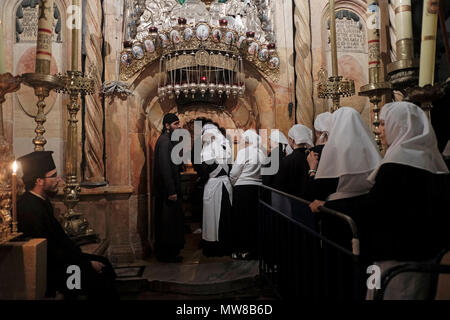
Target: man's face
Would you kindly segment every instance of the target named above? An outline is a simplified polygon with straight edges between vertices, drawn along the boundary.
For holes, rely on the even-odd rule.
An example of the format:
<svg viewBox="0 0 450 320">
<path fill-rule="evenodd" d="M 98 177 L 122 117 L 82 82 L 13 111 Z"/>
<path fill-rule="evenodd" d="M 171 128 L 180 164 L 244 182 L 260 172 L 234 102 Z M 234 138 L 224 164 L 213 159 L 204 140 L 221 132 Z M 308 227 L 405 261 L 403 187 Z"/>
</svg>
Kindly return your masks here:
<svg viewBox="0 0 450 320">
<path fill-rule="evenodd" d="M 166 124 L 166 129 L 167 129 L 169 133 L 171 133 L 175 130 L 180 128 L 181 126 L 180 127 L 180 122 L 178 119 L 177 121 L 173 122 L 170 124 Z"/>
<path fill-rule="evenodd" d="M 61 180 L 58 176 L 57 174 L 57 170 L 55 168 L 53 171 L 47 172 L 44 178 L 42 178 L 43 182 L 43 190 L 48 194 L 55 194 L 58 190 L 58 185 Z"/>
</svg>

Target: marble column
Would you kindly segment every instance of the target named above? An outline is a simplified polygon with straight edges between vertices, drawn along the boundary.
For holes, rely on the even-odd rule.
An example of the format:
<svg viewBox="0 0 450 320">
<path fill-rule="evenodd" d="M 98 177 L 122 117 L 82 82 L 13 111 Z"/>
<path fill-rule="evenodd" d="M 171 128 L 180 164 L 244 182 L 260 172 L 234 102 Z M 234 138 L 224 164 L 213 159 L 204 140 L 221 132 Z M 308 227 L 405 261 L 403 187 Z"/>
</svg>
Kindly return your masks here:
<svg viewBox="0 0 450 320">
<path fill-rule="evenodd" d="M 94 95 L 86 96 L 85 127 L 85 134 L 84 149 L 85 163 L 83 181 L 83 185 L 105 185 L 104 169 L 105 170 L 103 158 L 104 148 L 103 123 L 104 115 L 102 103 L 102 99 L 97 91 Z M 102 80 L 103 63 L 102 50 L 102 43 L 103 37 L 101 28 L 102 18 L 101 0 L 89 0 L 82 3 L 86 5 L 84 12 L 85 14 L 85 22 L 84 26 L 85 34 L 86 61 L 85 70 L 89 71 L 93 66 L 92 73 L 96 83 L 96 86 L 100 87 Z"/>
<path fill-rule="evenodd" d="M 116 99 L 105 106 L 105 125 L 106 177 L 109 187 L 115 186 L 120 187 L 130 186 L 130 148 L 128 120 L 129 109 L 128 102 L 120 99 Z M 131 194 L 125 194 L 108 199 L 110 212 L 108 214 L 109 236 L 111 243 L 108 249 L 108 254 L 112 261 L 117 262 L 128 262 L 132 261 L 136 258 L 135 251 L 132 246 L 130 240 L 131 221 L 132 209 Z M 105 68 L 105 81 L 110 81 L 115 80 L 116 60 L 116 52 L 122 48 L 122 25 L 124 0 L 103 0 L 104 22 L 104 34 L 105 42 L 109 46 L 104 58 Z"/>
</svg>

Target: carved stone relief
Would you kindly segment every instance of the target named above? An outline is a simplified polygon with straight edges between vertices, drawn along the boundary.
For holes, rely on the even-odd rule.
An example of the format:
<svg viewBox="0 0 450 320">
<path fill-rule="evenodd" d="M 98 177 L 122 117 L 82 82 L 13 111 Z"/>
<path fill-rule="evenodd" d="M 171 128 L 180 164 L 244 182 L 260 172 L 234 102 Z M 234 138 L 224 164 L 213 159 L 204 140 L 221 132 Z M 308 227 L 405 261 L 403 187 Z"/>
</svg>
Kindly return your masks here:
<svg viewBox="0 0 450 320">
<path fill-rule="evenodd" d="M 23 42 L 35 42 L 37 38 L 38 12 L 38 0 L 23 0 L 21 4 L 18 7 L 16 13 L 16 42 L 20 43 Z M 54 8 L 54 18 L 55 20 L 53 24 L 53 42 L 62 42 L 61 35 L 61 17 L 60 12 L 58 8 L 55 3 Z"/>
</svg>

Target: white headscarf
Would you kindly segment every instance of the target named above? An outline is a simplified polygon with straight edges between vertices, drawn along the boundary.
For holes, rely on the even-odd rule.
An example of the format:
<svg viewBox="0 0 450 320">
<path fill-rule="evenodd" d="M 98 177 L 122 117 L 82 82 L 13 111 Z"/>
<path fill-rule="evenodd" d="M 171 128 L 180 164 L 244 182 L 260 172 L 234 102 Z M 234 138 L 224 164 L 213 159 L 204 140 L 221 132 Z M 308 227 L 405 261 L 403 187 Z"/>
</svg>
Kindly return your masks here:
<svg viewBox="0 0 450 320">
<path fill-rule="evenodd" d="M 320 114 L 316 117 L 314 124 L 314 127 L 316 131 L 322 132 L 321 136 L 316 143 L 317 144 L 323 144 L 323 141 L 325 137 L 329 135 L 329 133 L 331 126 L 331 120 L 332 114 L 329 112 L 325 112 Z"/>
<path fill-rule="evenodd" d="M 202 138 L 203 146 L 202 150 L 201 155 L 202 162 L 210 161 L 214 159 L 220 164 L 228 163 L 231 158 L 232 153 L 231 146 L 229 142 L 215 125 L 211 124 L 206 124 L 202 129 Z"/>
<path fill-rule="evenodd" d="M 293 151 L 292 147 L 289 145 L 286 147 L 286 155 L 290 155 Z"/>
<path fill-rule="evenodd" d="M 312 130 L 305 126 L 300 124 L 296 124 L 289 130 L 288 135 L 290 138 L 294 140 L 296 145 L 303 144 L 307 144 L 312 147 L 314 144 L 312 140 Z"/>
<path fill-rule="evenodd" d="M 439 174 L 449 173 L 448 169 L 438 149 L 436 136 L 432 127 L 424 111 L 414 104 L 407 102 L 394 102 L 385 105 L 382 109 L 380 119 L 385 121 L 385 133 L 386 141 L 389 146 L 383 159 L 375 171 L 370 175 L 369 180 L 374 181 L 380 166 L 386 163 L 394 163 L 406 165 L 426 170 L 432 173 Z"/>
<path fill-rule="evenodd" d="M 242 134 L 241 139 L 245 142 L 249 144 L 246 148 L 240 150 L 238 154 L 236 159 L 236 163 L 241 164 L 257 164 L 261 163 L 265 164 L 267 158 L 264 152 L 261 147 L 262 140 L 260 136 L 253 130 L 249 129 Z"/>
<path fill-rule="evenodd" d="M 336 192 L 329 196 L 329 200 L 341 199 L 360 195 L 368 192 L 373 184 L 367 181 L 367 177 L 377 166 L 380 162 L 381 158 L 374 140 L 367 126 L 362 119 L 359 113 L 355 109 L 348 107 L 343 107 L 332 114 L 330 134 L 328 141 L 323 149 L 321 158 L 315 178 L 340 178 Z"/>
<path fill-rule="evenodd" d="M 276 144 L 278 147 L 278 144 L 282 144 L 283 146 L 283 151 L 285 151 L 287 145 L 288 147 L 289 143 L 287 139 L 283 133 L 277 129 L 273 129 L 272 131 L 271 129 L 270 139 L 272 144 Z"/>
<path fill-rule="evenodd" d="M 250 129 L 244 132 L 241 137 L 244 141 L 244 142 L 249 144 L 251 146 L 255 147 L 260 148 L 261 144 L 261 138 L 254 130 Z"/>
</svg>

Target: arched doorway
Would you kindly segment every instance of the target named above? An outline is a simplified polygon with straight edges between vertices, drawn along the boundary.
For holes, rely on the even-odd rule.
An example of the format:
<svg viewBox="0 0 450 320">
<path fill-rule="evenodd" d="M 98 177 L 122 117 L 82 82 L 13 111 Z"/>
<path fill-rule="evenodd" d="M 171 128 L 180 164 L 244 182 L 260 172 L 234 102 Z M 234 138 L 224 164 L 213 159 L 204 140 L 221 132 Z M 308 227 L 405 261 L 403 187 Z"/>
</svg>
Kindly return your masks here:
<svg viewBox="0 0 450 320">
<path fill-rule="evenodd" d="M 136 106 L 130 110 L 136 114 L 129 114 L 130 118 L 145 119 L 144 131 L 145 141 L 145 146 L 142 151 L 145 155 L 145 165 L 147 169 L 144 190 L 146 190 L 148 216 L 146 220 L 147 228 L 146 237 L 153 244 L 154 231 L 152 206 L 152 171 L 154 160 L 153 155 L 156 142 L 161 133 L 164 114 L 171 112 L 178 114 L 182 126 L 188 129 L 192 125 L 192 121 L 199 117 L 208 118 L 216 122 L 225 129 L 241 129 L 245 130 L 251 128 L 258 130 L 275 128 L 276 112 L 275 108 L 276 104 L 275 92 L 271 83 L 255 69 L 251 67 L 246 68 L 245 79 L 246 92 L 242 97 L 235 99 L 228 99 L 223 106 L 202 103 L 186 106 L 177 106 L 173 99 L 162 100 L 157 96 L 158 82 L 158 67 L 157 62 L 146 66 L 133 80 L 133 98 L 128 101 Z M 186 180 L 196 180 L 194 176 Z M 184 198 L 189 202 L 189 194 Z"/>
</svg>

